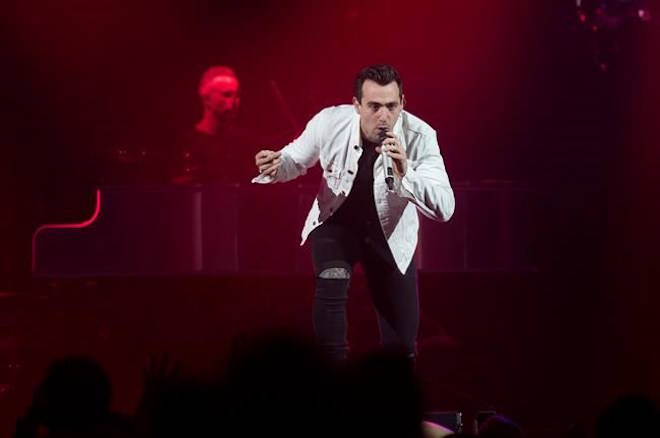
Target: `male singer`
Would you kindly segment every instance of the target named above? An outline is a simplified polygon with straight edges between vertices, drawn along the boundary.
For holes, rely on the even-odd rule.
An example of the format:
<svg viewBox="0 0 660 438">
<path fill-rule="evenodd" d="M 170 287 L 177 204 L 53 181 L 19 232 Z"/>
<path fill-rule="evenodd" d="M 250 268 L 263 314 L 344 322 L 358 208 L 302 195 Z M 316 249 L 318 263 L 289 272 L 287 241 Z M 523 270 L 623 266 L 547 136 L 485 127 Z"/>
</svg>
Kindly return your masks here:
<svg viewBox="0 0 660 438">
<path fill-rule="evenodd" d="M 345 310 L 350 279 L 355 262 L 360 262 L 365 272 L 372 300 L 378 314 L 381 342 L 385 347 L 404 348 L 412 359 L 416 354 L 416 339 L 419 322 L 419 306 L 414 255 L 419 224 L 416 209 L 429 218 L 440 221 L 448 221 L 454 212 L 455 201 L 434 131 L 426 122 L 403 110 L 405 100 L 399 73 L 391 65 L 373 65 L 362 70 L 355 79 L 353 105 L 340 105 L 324 109 L 311 119 L 299 137 L 279 151 L 263 150 L 256 154 L 255 162 L 261 174 L 252 180 L 257 183 L 287 182 L 303 174 L 320 160 L 323 173 L 320 189 L 308 215 L 302 233 L 302 243 L 310 237 L 316 281 L 313 316 L 314 328 L 319 346 L 331 357 L 344 360 L 348 350 Z"/>
</svg>

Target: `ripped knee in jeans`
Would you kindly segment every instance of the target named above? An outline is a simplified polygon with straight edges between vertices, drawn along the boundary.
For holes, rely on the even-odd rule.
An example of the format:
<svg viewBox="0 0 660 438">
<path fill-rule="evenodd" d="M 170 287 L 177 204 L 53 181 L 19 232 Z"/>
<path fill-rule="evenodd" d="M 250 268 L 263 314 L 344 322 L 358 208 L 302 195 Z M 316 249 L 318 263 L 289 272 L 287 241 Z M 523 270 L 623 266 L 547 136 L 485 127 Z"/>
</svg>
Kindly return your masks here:
<svg viewBox="0 0 660 438">
<path fill-rule="evenodd" d="M 332 268 L 327 268 L 321 271 L 318 275 L 319 278 L 326 279 L 341 279 L 345 280 L 350 279 L 350 270 L 344 267 L 330 267 Z"/>
</svg>

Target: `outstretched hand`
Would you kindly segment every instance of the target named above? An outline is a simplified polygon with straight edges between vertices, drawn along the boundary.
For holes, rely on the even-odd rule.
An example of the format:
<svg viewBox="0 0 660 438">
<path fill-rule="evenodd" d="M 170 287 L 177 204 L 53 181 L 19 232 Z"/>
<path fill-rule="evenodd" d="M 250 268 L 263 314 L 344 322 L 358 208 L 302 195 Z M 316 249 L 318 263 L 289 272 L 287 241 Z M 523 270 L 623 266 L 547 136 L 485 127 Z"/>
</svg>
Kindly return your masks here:
<svg viewBox="0 0 660 438">
<path fill-rule="evenodd" d="M 263 150 L 258 152 L 255 156 L 255 164 L 259 170 L 260 174 L 273 177 L 276 175 L 278 170 L 281 165 L 281 151 L 276 152 L 268 150 Z"/>
<path fill-rule="evenodd" d="M 399 179 L 403 178 L 407 170 L 407 156 L 397 136 L 391 131 L 386 132 L 387 137 L 383 141 L 381 145 L 376 148 L 377 153 L 381 153 L 382 149 L 386 151 L 387 155 L 391 157 L 394 163 L 394 171 Z"/>
</svg>

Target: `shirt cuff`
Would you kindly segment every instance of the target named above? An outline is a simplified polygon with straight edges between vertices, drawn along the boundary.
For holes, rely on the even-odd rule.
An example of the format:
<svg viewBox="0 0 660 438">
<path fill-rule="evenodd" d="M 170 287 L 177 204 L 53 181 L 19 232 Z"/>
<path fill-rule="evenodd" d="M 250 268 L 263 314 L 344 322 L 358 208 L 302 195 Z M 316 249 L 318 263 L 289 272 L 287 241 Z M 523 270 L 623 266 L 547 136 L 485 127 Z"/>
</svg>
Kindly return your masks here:
<svg viewBox="0 0 660 438">
<path fill-rule="evenodd" d="M 406 198 L 410 200 L 414 200 L 415 198 L 413 191 L 413 182 L 417 178 L 416 171 L 412 167 L 409 160 L 406 173 L 403 178 L 399 181 L 397 193 L 400 197 Z"/>
<path fill-rule="evenodd" d="M 251 182 L 253 183 L 260 184 L 270 184 L 275 182 L 275 178 L 269 175 L 261 174 L 259 174 L 259 175 L 253 178 L 252 178 Z"/>
</svg>

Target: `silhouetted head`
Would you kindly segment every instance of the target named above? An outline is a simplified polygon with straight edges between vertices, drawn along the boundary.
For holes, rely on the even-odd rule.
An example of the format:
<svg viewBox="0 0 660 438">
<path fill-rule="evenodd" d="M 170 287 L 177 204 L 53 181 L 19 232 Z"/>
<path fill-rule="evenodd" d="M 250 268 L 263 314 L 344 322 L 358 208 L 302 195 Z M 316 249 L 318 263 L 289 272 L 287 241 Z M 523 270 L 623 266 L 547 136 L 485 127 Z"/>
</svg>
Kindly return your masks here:
<svg viewBox="0 0 660 438">
<path fill-rule="evenodd" d="M 105 372 L 99 364 L 89 358 L 83 357 L 68 357 L 52 363 L 35 396 L 43 423 L 51 429 L 76 430 L 86 429 L 101 424 L 108 416 L 111 397 L 111 384 Z"/>
<path fill-rule="evenodd" d="M 602 412 L 597 421 L 596 430 L 596 438 L 633 437 L 637 438 L 642 437 L 656 437 L 660 436 L 660 429 L 659 424 L 660 419 L 658 410 L 654 403 L 644 396 L 636 395 L 627 395 L 617 399 Z"/>
</svg>

